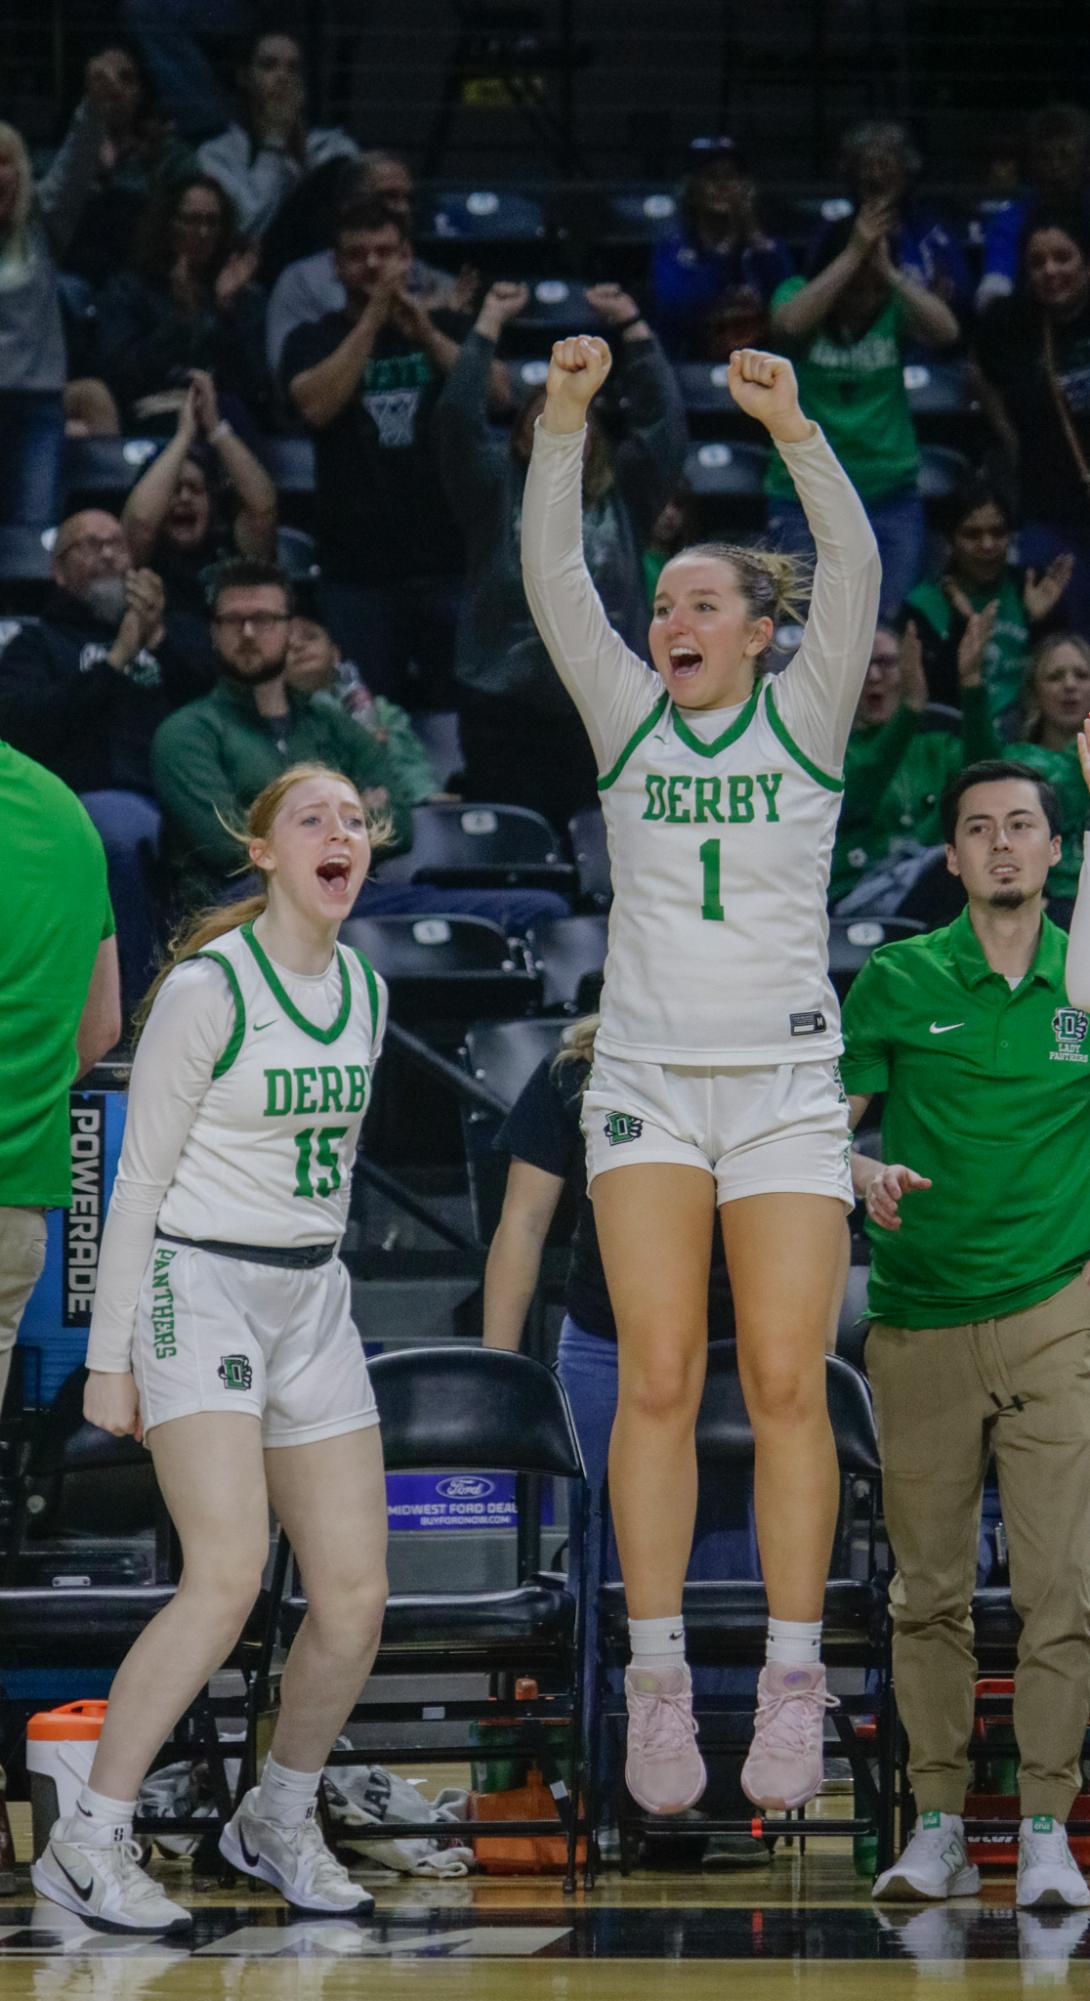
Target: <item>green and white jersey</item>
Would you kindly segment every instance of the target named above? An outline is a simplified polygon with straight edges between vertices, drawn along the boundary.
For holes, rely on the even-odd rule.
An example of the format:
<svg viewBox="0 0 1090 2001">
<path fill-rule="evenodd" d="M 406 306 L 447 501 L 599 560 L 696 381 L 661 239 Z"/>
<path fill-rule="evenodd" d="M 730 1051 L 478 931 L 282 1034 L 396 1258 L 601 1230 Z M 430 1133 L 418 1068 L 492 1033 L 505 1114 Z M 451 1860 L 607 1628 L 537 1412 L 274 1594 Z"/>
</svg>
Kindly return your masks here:
<svg viewBox="0 0 1090 2001">
<path fill-rule="evenodd" d="M 106 1372 L 127 1370 L 139 1295 L 157 1228 L 180 1237 L 285 1248 L 337 1241 L 345 1228 L 353 1163 L 385 1026 L 386 986 L 358 954 L 339 946 L 322 975 L 302 976 L 270 961 L 250 926 L 224 934 L 203 954 L 176 967 L 156 997 L 133 1062 L 124 1144 L 103 1238 L 87 1365 Z"/>
<path fill-rule="evenodd" d="M 380 1007 L 377 975 L 354 951 L 336 948 L 335 1012 L 325 1025 L 304 1013 L 248 925 L 221 938 L 202 957 L 216 965 L 227 980 L 235 1013 L 231 1036 L 216 1063 L 181 1152 L 158 1217 L 162 1229 L 181 1236 L 293 1248 L 338 1240 L 346 1224 L 352 1166 L 370 1091 Z"/>
<path fill-rule="evenodd" d="M 807 626 L 799 651 L 782 674 L 759 683 L 744 706 L 685 712 L 672 703 L 659 678 L 611 629 L 583 561 L 579 525 L 583 434 L 553 436 L 538 426 L 524 503 L 523 558 L 527 598 L 552 659 L 582 715 L 598 760 L 614 887 L 598 1047 L 609 1054 L 672 1065 L 742 1067 L 831 1058 L 841 1051 L 838 1004 L 828 976 L 826 906 L 829 869 L 842 788 L 843 757 L 873 640 L 880 575 L 876 546 L 861 503 L 819 431 L 803 444 L 782 447 L 814 534 L 818 560 Z"/>
</svg>

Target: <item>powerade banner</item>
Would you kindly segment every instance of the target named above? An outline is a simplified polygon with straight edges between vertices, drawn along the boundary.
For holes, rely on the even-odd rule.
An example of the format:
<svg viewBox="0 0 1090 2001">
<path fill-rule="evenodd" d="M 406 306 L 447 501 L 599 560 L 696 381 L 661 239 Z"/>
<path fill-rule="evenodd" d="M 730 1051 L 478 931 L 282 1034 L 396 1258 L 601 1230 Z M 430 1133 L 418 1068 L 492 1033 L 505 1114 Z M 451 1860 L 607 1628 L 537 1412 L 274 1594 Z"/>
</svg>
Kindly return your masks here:
<svg viewBox="0 0 1090 2001">
<path fill-rule="evenodd" d="M 120 1090 L 73 1091 L 70 1100 L 70 1135 L 73 1177 L 72 1209 L 50 1211 L 47 1221 L 47 1251 L 44 1269 L 23 1316 L 18 1341 L 24 1352 L 26 1402 L 33 1405 L 50 1402 L 66 1377 L 85 1360 L 87 1337 L 94 1299 L 103 1226 L 117 1168 L 124 1133 L 126 1093 Z"/>
<path fill-rule="evenodd" d="M 507 1473 L 460 1473 L 444 1474 L 410 1472 L 387 1474 L 388 1517 L 390 1530 L 447 1531 L 513 1528 L 517 1522 L 515 1475 Z M 546 1484 L 543 1493 L 542 1521 L 552 1523 L 552 1486 Z"/>
</svg>

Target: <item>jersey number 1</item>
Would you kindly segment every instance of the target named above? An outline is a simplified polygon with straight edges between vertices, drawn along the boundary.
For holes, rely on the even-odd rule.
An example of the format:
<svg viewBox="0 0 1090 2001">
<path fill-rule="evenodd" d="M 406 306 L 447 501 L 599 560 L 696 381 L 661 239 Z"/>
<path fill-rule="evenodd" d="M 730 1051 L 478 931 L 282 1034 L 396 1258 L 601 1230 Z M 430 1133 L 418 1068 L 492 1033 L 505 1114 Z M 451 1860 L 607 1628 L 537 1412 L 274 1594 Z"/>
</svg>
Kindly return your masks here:
<svg viewBox="0 0 1090 2001">
<path fill-rule="evenodd" d="M 703 900 L 701 914 L 703 919 L 709 921 L 725 921 L 725 914 L 720 894 L 721 878 L 721 845 L 719 839 L 713 838 L 705 842 L 698 851 L 703 871 Z"/>
<path fill-rule="evenodd" d="M 317 1133 L 317 1144 L 315 1148 L 315 1128 L 300 1130 L 295 1136 L 297 1156 L 294 1196 L 303 1198 L 328 1197 L 340 1188 L 342 1181 L 341 1166 L 336 1150 L 336 1142 L 345 1137 L 348 1128 L 322 1128 Z M 316 1179 L 312 1178 L 312 1162 L 322 1171 Z"/>
</svg>

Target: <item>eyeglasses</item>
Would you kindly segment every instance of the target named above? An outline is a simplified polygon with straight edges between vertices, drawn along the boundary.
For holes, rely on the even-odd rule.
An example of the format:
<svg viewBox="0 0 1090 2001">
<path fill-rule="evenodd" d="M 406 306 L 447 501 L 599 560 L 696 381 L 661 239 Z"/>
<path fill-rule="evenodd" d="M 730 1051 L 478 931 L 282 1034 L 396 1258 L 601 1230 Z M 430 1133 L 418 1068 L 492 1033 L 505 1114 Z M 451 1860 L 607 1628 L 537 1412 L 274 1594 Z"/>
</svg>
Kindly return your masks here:
<svg viewBox="0 0 1090 2001">
<path fill-rule="evenodd" d="M 284 612 L 259 611 L 254 613 L 242 614 L 238 613 L 214 614 L 212 623 L 228 632 L 239 633 L 248 626 L 258 634 L 271 632 L 275 627 L 290 622 L 290 613 Z"/>
<path fill-rule="evenodd" d="M 62 547 L 58 547 L 55 552 L 58 559 L 62 559 L 75 550 L 96 555 L 128 555 L 127 543 L 122 535 L 103 537 L 88 533 L 72 539 Z"/>
</svg>

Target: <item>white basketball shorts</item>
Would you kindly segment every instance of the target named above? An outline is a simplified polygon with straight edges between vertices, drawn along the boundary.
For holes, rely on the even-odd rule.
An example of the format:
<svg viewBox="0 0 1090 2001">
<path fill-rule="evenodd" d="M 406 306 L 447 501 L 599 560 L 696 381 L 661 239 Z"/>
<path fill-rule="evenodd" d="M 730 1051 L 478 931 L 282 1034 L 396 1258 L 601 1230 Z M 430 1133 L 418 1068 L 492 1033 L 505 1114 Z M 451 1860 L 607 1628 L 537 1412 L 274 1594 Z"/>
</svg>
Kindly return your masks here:
<svg viewBox="0 0 1090 2001">
<path fill-rule="evenodd" d="M 145 1274 L 134 1331 L 133 1367 L 145 1431 L 163 1422 L 202 1411 L 230 1411 L 252 1414 L 261 1420 L 264 1446 L 275 1447 L 315 1442 L 379 1422 L 360 1337 L 351 1315 L 349 1274 L 337 1257 L 314 1269 L 274 1267 L 157 1239 Z"/>
<path fill-rule="evenodd" d="M 847 1102 L 835 1062 L 818 1060 L 766 1067 L 704 1069 L 640 1062 L 596 1052 L 583 1101 L 582 1125 L 586 1142 L 588 1186 L 603 1172 L 633 1164 L 664 1163 L 703 1168 L 715 1177 L 717 1206 L 750 1195 L 779 1192 L 831 1195 L 853 1208 Z"/>
</svg>

